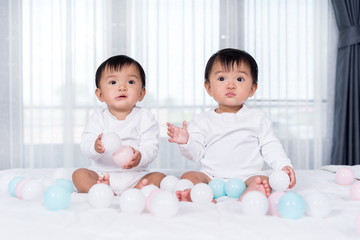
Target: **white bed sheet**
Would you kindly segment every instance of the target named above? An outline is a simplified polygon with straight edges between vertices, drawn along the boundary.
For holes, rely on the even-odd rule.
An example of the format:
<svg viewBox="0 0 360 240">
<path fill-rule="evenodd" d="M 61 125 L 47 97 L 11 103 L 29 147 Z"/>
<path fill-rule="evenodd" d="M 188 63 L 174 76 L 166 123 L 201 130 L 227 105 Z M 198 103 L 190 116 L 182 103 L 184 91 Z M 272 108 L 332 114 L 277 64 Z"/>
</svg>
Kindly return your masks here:
<svg viewBox="0 0 360 240">
<path fill-rule="evenodd" d="M 316 218 L 305 216 L 298 220 L 290 220 L 274 216 L 250 217 L 243 214 L 239 203 L 231 200 L 225 200 L 218 203 L 205 206 L 187 202 L 181 202 L 179 212 L 175 217 L 167 219 L 158 218 L 146 212 L 139 215 L 127 215 L 121 212 L 116 198 L 113 205 L 106 209 L 94 209 L 88 203 L 86 194 L 73 193 L 69 209 L 54 212 L 46 209 L 42 202 L 30 202 L 4 195 L 0 196 L 0 239 L 16 240 L 21 239 L 51 240 L 62 239 L 171 239 L 263 239 L 271 240 L 288 239 L 360 239 L 355 229 L 355 218 L 360 212 L 360 201 L 351 200 L 349 196 L 349 186 L 340 186 L 335 183 L 335 173 L 322 170 L 296 170 L 297 184 L 293 190 L 303 196 L 318 191 L 325 193 L 330 199 L 332 206 L 331 214 L 325 219 Z M 46 182 L 52 179 L 54 169 L 11 169 L 0 171 L 0 176 L 11 173 L 25 177 L 31 176 Z M 70 174 L 72 169 L 66 169 Z"/>
</svg>

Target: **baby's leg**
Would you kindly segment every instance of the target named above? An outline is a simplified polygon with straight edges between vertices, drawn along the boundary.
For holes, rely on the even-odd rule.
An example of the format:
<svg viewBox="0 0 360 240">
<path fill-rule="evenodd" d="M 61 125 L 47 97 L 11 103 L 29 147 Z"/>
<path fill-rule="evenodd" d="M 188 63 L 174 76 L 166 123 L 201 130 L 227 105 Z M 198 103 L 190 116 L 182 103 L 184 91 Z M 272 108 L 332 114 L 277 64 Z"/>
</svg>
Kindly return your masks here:
<svg viewBox="0 0 360 240">
<path fill-rule="evenodd" d="M 82 168 L 75 170 L 72 176 L 73 183 L 77 190 L 81 193 L 88 193 L 91 187 L 97 183 L 99 177 L 97 173 L 88 169 Z"/>
<path fill-rule="evenodd" d="M 245 183 L 247 187 L 239 199 L 240 202 L 247 192 L 254 191 L 259 191 L 265 194 L 266 197 L 269 197 L 271 190 L 269 183 L 268 177 L 266 176 L 261 175 L 257 176 L 253 176 L 249 178 L 245 181 Z"/>
<path fill-rule="evenodd" d="M 140 181 L 136 184 L 135 188 L 141 189 L 144 186 L 153 184 L 154 185 L 158 187 L 160 187 L 160 183 L 161 181 L 166 175 L 160 172 L 152 172 L 148 174 L 147 174 L 139 180 Z"/>
<path fill-rule="evenodd" d="M 187 179 L 189 180 L 195 185 L 199 183 L 204 183 L 208 184 L 211 180 L 207 175 L 201 172 L 192 171 L 184 173 L 181 177 L 181 179 Z M 186 189 L 182 191 L 176 191 L 176 194 L 180 202 L 181 201 L 191 201 L 191 199 L 190 195 L 191 189 Z"/>
</svg>

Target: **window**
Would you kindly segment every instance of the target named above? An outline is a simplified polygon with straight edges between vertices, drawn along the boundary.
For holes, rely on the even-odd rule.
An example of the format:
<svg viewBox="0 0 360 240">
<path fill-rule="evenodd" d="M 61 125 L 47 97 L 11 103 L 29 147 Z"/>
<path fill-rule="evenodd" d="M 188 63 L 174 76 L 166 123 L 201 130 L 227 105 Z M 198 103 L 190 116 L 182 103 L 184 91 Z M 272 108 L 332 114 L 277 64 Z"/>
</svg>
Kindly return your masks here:
<svg viewBox="0 0 360 240">
<path fill-rule="evenodd" d="M 274 122 L 274 130 L 296 168 L 316 168 L 328 162 L 331 121 L 331 90 L 333 74 L 331 55 L 336 53 L 336 43 L 333 39 L 335 28 L 330 1 L 273 0 L 269 1 L 201 0 L 197 1 L 183 0 L 88 1 L 82 0 L 71 1 L 23 0 L 20 14 L 22 18 L 22 59 L 20 65 L 22 69 L 23 97 L 23 141 L 24 147 L 22 167 L 73 167 L 88 166 L 89 162 L 82 156 L 79 146 L 82 129 L 95 107 L 101 106 L 95 96 L 94 74 L 98 65 L 107 58 L 116 54 L 126 54 L 138 60 L 143 66 L 147 75 L 147 95 L 141 105 L 150 109 L 156 115 L 161 127 L 160 153 L 152 168 L 194 168 L 198 165 L 180 157 L 175 144 L 167 143 L 166 121 L 181 125 L 182 120 L 190 121 L 194 115 L 206 110 L 216 103 L 204 92 L 203 79 L 205 64 L 209 57 L 220 48 L 231 47 L 244 49 L 254 56 L 259 66 L 259 85 L 256 96 L 248 103 L 267 112 Z"/>
</svg>

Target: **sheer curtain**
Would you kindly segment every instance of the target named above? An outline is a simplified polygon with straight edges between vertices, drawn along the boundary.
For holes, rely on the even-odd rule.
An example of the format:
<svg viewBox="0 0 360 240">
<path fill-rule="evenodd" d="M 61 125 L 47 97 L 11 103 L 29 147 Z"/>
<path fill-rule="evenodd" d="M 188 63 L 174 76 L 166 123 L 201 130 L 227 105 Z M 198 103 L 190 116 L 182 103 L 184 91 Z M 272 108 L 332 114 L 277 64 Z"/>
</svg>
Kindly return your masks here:
<svg viewBox="0 0 360 240">
<path fill-rule="evenodd" d="M 289 0 L 254 1 L 218 0 L 153 0 L 116 1 L 60 0 L 8 0 L 1 6 L 4 22 L 1 26 L 2 39 L 0 49 L 6 50 L 8 63 L 1 66 L 2 95 L 1 106 L 1 132 L 0 141 L 2 161 L 0 168 L 19 167 L 86 167 L 89 162 L 80 152 L 79 145 L 82 129 L 94 109 L 102 106 L 95 97 L 94 74 L 98 65 L 108 57 L 117 54 L 126 54 L 138 60 L 143 66 L 147 74 L 147 94 L 141 106 L 149 108 L 158 119 L 161 130 L 159 156 L 151 167 L 177 169 L 196 168 L 197 164 L 180 157 L 175 145 L 167 142 L 166 121 L 181 125 L 182 120 L 190 121 L 195 115 L 209 108 L 216 103 L 205 93 L 203 85 L 203 73 L 207 59 L 220 48 L 231 47 L 244 49 L 254 56 L 258 63 L 260 72 L 258 93 L 248 103 L 267 112 L 274 121 L 274 128 L 296 168 L 315 168 L 330 162 L 328 153 L 331 141 L 333 85 L 336 47 L 336 28 L 329 0 L 313 1 Z"/>
</svg>

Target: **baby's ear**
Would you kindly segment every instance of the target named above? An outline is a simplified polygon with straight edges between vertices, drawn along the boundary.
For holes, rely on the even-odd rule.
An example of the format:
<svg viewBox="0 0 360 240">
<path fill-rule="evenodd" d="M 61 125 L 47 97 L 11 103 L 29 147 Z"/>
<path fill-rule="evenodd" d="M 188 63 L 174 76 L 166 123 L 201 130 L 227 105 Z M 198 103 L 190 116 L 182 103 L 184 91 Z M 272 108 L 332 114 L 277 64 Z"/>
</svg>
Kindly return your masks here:
<svg viewBox="0 0 360 240">
<path fill-rule="evenodd" d="M 213 96 L 212 93 L 211 86 L 209 81 L 205 81 L 204 86 L 206 90 L 210 97 L 211 96 L 212 97 Z"/>
<path fill-rule="evenodd" d="M 144 88 L 142 88 L 139 96 L 139 100 L 137 101 L 141 102 L 146 94 L 146 89 Z"/>
<path fill-rule="evenodd" d="M 99 88 L 98 87 L 95 91 L 95 93 L 99 101 L 104 102 L 104 101 L 101 89 Z"/>
<path fill-rule="evenodd" d="M 257 84 L 253 84 L 251 88 L 250 97 L 252 97 L 255 93 L 257 89 Z"/>
</svg>

